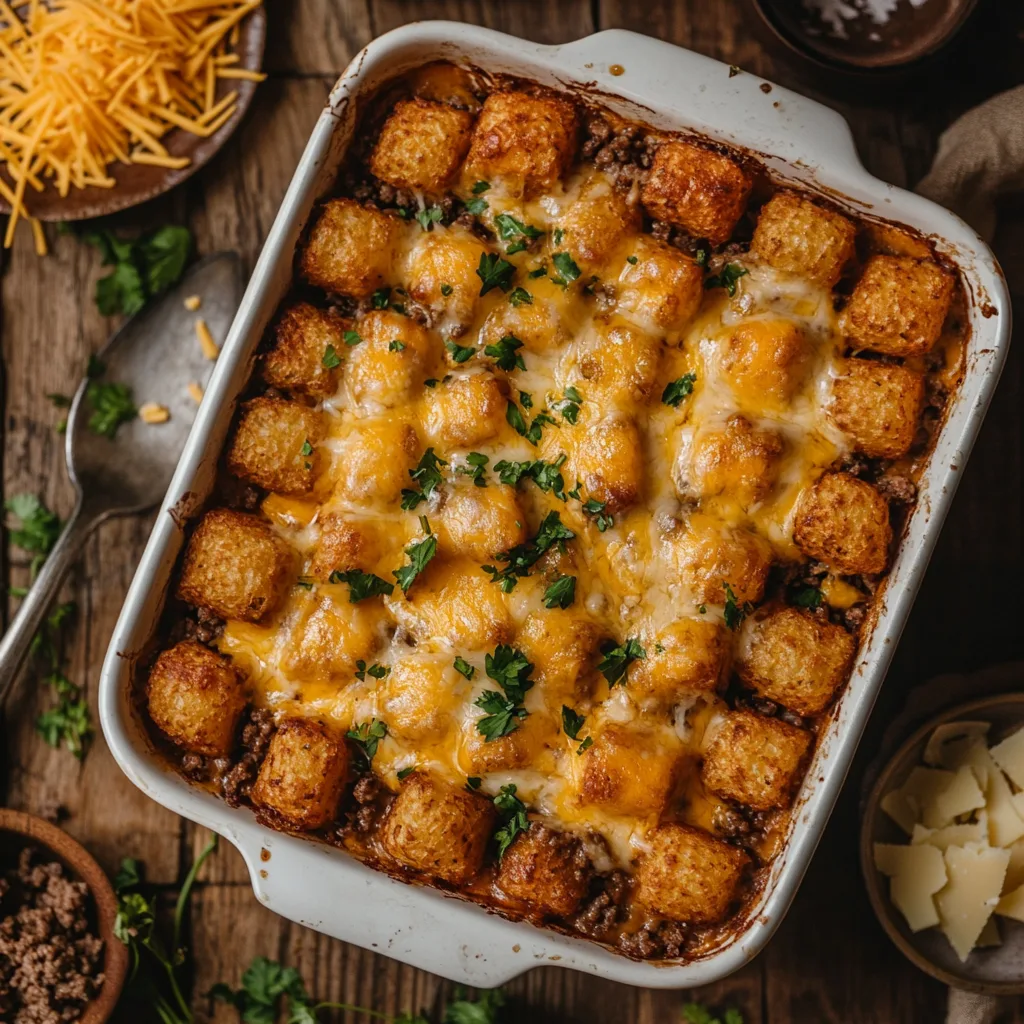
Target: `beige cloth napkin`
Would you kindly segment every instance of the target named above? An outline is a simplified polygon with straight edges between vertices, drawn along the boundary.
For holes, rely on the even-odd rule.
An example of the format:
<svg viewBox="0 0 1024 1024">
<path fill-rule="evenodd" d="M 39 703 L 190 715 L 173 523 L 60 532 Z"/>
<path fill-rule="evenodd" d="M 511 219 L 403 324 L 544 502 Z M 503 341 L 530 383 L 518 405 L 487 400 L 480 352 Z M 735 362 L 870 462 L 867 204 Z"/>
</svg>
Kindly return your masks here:
<svg viewBox="0 0 1024 1024">
<path fill-rule="evenodd" d="M 1024 206 L 1019 202 L 1006 203 L 1006 198 L 1024 191 L 1024 86 L 1020 86 L 994 97 L 964 114 L 942 134 L 932 168 L 916 188 L 919 193 L 954 211 L 976 230 L 996 251 L 1012 291 L 1018 294 L 1024 292 Z"/>
<path fill-rule="evenodd" d="M 997 219 L 1002 199 L 1024 189 L 1024 85 L 996 96 L 964 114 L 942 134 L 932 168 L 916 188 L 919 193 L 956 212 L 995 248 L 1012 291 L 1024 293 L 1024 213 L 1020 206 Z M 998 998 L 950 989 L 945 1024 L 996 1024 L 1008 1010 L 1010 1017 L 1019 1000 Z M 938 690 L 940 705 L 954 702 L 950 691 L 958 692 L 961 688 L 950 678 L 929 683 L 934 698 Z"/>
</svg>

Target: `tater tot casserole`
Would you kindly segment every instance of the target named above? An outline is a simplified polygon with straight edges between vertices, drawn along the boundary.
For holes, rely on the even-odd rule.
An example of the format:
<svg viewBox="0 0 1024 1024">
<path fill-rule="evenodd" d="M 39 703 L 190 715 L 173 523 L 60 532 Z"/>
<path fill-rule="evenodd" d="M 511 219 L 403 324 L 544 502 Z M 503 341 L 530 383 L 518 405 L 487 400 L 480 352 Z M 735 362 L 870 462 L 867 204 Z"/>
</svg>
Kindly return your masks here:
<svg viewBox="0 0 1024 1024">
<path fill-rule="evenodd" d="M 335 189 L 315 207 L 296 253 L 294 286 L 271 324 L 236 416 L 212 497 L 194 519 L 155 650 L 137 663 L 135 697 L 153 740 L 183 774 L 280 830 L 312 835 L 402 879 L 438 886 L 503 914 L 597 941 L 636 959 L 692 959 L 712 952 L 737 930 L 785 840 L 805 770 L 873 618 L 945 404 L 962 379 L 966 330 L 960 276 L 912 232 L 855 218 L 824 197 L 779 186 L 753 157 L 700 138 L 632 123 L 581 97 L 436 63 L 386 85 L 367 103 Z"/>
</svg>

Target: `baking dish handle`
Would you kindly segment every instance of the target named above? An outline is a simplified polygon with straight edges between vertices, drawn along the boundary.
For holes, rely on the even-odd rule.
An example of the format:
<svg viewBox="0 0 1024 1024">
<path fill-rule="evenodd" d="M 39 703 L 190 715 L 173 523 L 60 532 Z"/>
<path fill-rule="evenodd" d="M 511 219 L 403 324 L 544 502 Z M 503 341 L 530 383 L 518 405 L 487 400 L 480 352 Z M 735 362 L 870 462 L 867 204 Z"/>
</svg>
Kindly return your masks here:
<svg viewBox="0 0 1024 1024">
<path fill-rule="evenodd" d="M 625 97 L 643 105 L 652 96 L 666 97 L 685 119 L 710 137 L 804 166 L 811 174 L 820 167 L 852 166 L 864 174 L 848 123 L 837 111 L 740 69 L 662 41 L 625 30 L 610 29 L 555 48 L 592 79 L 597 90 Z"/>
</svg>

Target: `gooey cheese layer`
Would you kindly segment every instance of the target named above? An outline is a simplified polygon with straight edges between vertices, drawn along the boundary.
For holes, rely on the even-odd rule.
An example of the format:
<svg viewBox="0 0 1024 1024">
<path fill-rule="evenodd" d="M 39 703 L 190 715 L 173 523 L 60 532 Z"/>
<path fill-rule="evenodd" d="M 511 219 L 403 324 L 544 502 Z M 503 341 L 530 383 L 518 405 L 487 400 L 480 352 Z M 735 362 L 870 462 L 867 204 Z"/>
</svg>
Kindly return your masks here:
<svg viewBox="0 0 1024 1024">
<path fill-rule="evenodd" d="M 796 496 L 847 448 L 825 411 L 840 345 L 829 291 L 741 256 L 730 260 L 745 270 L 731 298 L 723 287 L 706 290 L 699 311 L 680 336 L 664 336 L 641 303 L 603 303 L 585 290 L 590 274 L 564 288 L 551 280 L 556 226 L 583 187 L 613 186 L 591 169 L 570 178 L 558 192 L 526 204 L 494 187 L 486 193 L 489 219 L 506 212 L 545 233 L 538 246 L 507 258 L 518 267 L 514 283 L 529 290 L 533 303 L 515 308 L 499 288 L 479 297 L 479 278 L 453 282 L 451 300 L 436 309 L 435 362 L 422 376 L 438 379 L 493 372 L 507 380 L 510 398 L 531 394 L 528 421 L 546 408 L 553 419 L 535 448 L 509 426 L 474 449 L 488 456 L 487 487 L 499 486 L 493 467 L 501 460 L 568 459 L 562 470 L 567 491 L 575 486 L 575 445 L 586 424 L 627 416 L 639 427 L 644 484 L 641 499 L 602 533 L 574 498 L 562 501 L 525 480 L 516 489 L 529 537 L 552 509 L 577 536 L 568 545 L 577 582 L 574 610 L 597 623 L 603 635 L 618 642 L 635 636 L 650 651 L 657 633 L 684 616 L 722 622 L 723 607 L 704 604 L 675 571 L 671 538 L 692 513 L 728 528 L 749 528 L 770 544 L 777 561 L 800 558 L 791 538 Z M 530 615 L 546 614 L 542 598 L 547 582 L 539 573 L 521 580 L 505 595 L 473 561 L 444 552 L 408 591 L 351 605 L 346 584 L 295 586 L 276 613 L 260 624 L 229 622 L 219 645 L 249 675 L 258 703 L 283 713 L 321 717 L 343 731 L 374 718 L 390 725 L 373 761 L 374 772 L 395 790 L 399 770 L 419 766 L 461 782 L 469 774 L 467 750 L 482 740 L 475 725 L 483 713 L 473 702 L 484 689 L 498 689 L 485 673 L 486 648 L 467 649 L 449 641 L 450 631 L 419 609 L 416 594 L 475 573 L 518 633 Z M 576 741 L 563 734 L 558 716 L 563 698 L 538 682 L 526 696 L 530 759 L 525 768 L 483 774 L 482 791 L 491 794 L 512 782 L 533 813 L 564 828 L 596 831 L 606 839 L 613 863 L 628 865 L 654 821 L 616 813 L 581 797 L 581 772 L 609 723 L 643 728 L 645 754 L 684 757 L 678 815 L 708 829 L 718 801 L 704 791 L 697 773 L 699 757 L 724 706 L 715 696 L 682 697 L 674 708 L 640 706 L 627 685 L 612 688 L 592 669 L 575 697 L 563 699 L 587 719 Z M 439 494 L 413 511 L 346 498 L 335 486 L 345 476 L 357 427 L 371 421 L 399 433 L 407 425 L 447 463 L 441 492 L 472 486 L 462 473 L 469 450 L 446 450 L 435 437 L 435 389 L 418 385 L 396 408 L 357 401 L 343 371 L 339 391 L 322 405 L 328 432 L 318 451 L 322 466 L 313 501 L 269 495 L 262 509 L 289 542 L 308 557 L 317 543 L 320 519 L 327 511 L 376 520 L 387 540 L 372 571 L 388 581 L 407 560 L 402 549 L 424 536 L 420 514 L 440 533 Z M 764 499 L 745 506 L 728 496 L 681 495 L 694 438 L 738 415 L 781 436 L 783 447 L 776 482 Z M 790 400 L 781 403 L 756 388 L 736 390 L 721 369 L 728 340 L 737 329 L 770 330 L 781 321 L 797 326 L 806 338 L 807 357 Z M 603 340 L 616 324 L 639 329 L 656 340 L 659 365 L 650 397 L 592 385 L 584 371 L 612 355 Z M 392 286 L 413 290 L 424 247 L 446 241 L 475 253 L 481 242 L 461 228 L 436 225 L 426 234 L 414 221 L 406 227 L 394 264 Z M 519 350 L 527 369 L 497 370 L 482 348 L 504 334 L 532 336 L 526 327 L 543 312 L 552 320 L 545 344 L 528 343 Z M 635 269 L 629 258 L 639 238 L 625 235 L 596 275 L 621 297 Z M 436 664 L 429 691 L 396 692 L 396 667 Z M 659 400 L 665 384 L 694 373 L 693 393 L 674 408 Z M 477 349 L 473 358 L 456 365 L 446 356 L 442 338 L 462 328 L 457 344 Z M 553 408 L 571 386 L 583 395 L 575 427 Z M 358 660 L 392 669 L 386 678 L 356 678 Z M 458 655 L 476 669 L 471 682 L 450 667 Z M 593 735 L 592 750 L 578 755 L 579 741 Z M 454 615 L 479 613 L 475 598 Z M 528 271 L 544 265 L 550 276 L 529 278 Z"/>
</svg>

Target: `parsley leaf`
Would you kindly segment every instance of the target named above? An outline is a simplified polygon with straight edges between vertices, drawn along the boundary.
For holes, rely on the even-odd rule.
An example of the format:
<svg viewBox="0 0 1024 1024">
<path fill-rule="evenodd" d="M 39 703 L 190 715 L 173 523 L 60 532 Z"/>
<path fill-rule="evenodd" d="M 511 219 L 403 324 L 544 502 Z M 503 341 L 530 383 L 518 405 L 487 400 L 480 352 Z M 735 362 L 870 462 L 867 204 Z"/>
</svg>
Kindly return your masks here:
<svg viewBox="0 0 1024 1024">
<path fill-rule="evenodd" d="M 477 721 L 477 729 L 488 742 L 514 732 L 519 726 L 519 722 L 528 715 L 522 703 L 526 693 L 534 685 L 529 676 L 534 667 L 518 649 L 502 644 L 497 647 L 493 655 L 485 655 L 485 670 L 488 677 L 498 683 L 503 693 L 492 690 L 484 690 L 474 702 L 486 714 Z"/>
<path fill-rule="evenodd" d="M 696 380 L 696 373 L 690 372 L 675 380 L 668 383 L 663 391 L 661 400 L 664 404 L 677 408 L 685 398 L 691 394 Z"/>
<path fill-rule="evenodd" d="M 448 297 L 452 295 L 453 291 L 453 286 L 448 283 L 442 283 L 440 287 L 440 292 L 443 297 Z"/>
<path fill-rule="evenodd" d="M 466 361 L 475 354 L 475 348 L 466 346 L 462 346 L 447 338 L 444 343 L 446 348 L 451 355 L 453 360 L 456 364 L 460 364 Z"/>
<path fill-rule="evenodd" d="M 606 502 L 600 501 L 591 497 L 582 503 L 582 511 L 587 515 L 594 518 L 595 524 L 599 532 L 603 533 L 609 528 L 614 525 L 614 517 L 609 514 L 605 514 Z"/>
<path fill-rule="evenodd" d="M 92 380 L 87 385 L 86 398 L 92 409 L 87 425 L 91 431 L 98 435 L 113 439 L 120 425 L 135 419 L 138 411 L 133 401 L 131 389 L 125 384 Z"/>
<path fill-rule="evenodd" d="M 552 407 L 561 414 L 564 420 L 576 425 L 583 397 L 573 385 L 565 388 L 563 392 L 564 398 L 554 403 Z"/>
<path fill-rule="evenodd" d="M 346 583 L 349 588 L 349 601 L 354 604 L 371 597 L 392 594 L 395 585 L 373 574 L 358 570 L 336 571 L 330 573 L 329 582 L 333 584 Z"/>
<path fill-rule="evenodd" d="M 448 1006 L 444 1024 L 499 1024 L 499 1011 L 505 1004 L 505 998 L 501 989 L 485 990 L 479 992 L 477 1002 L 473 1003 L 466 1000 L 466 993 L 462 988 L 457 986 L 452 994 L 456 997 Z M 396 1021 L 395 1024 L 418 1024 L 414 1021 L 409 1022 Z"/>
<path fill-rule="evenodd" d="M 30 566 L 30 572 L 33 578 L 58 539 L 62 525 L 58 516 L 47 508 L 36 496 L 28 493 L 19 493 L 13 495 L 3 503 L 5 510 L 18 520 L 18 526 L 9 529 L 11 542 L 33 556 Z"/>
<path fill-rule="evenodd" d="M 494 803 L 505 823 L 494 833 L 498 846 L 499 862 L 504 853 L 518 835 L 528 830 L 529 826 L 525 804 L 516 796 L 517 788 L 516 784 L 507 784 L 502 786 L 499 792 L 494 798 Z"/>
<path fill-rule="evenodd" d="M 456 473 L 470 476 L 477 487 L 486 487 L 487 483 L 486 474 L 486 467 L 489 461 L 489 457 L 479 452 L 470 452 L 466 457 L 467 466 L 456 466 Z"/>
<path fill-rule="evenodd" d="M 575 599 L 576 577 L 565 575 L 561 575 L 544 591 L 543 600 L 545 607 L 550 608 L 559 607 L 565 609 L 572 605 Z"/>
<path fill-rule="evenodd" d="M 823 594 L 821 589 L 813 586 L 804 586 L 793 595 L 792 602 L 794 606 L 808 609 L 815 610 L 821 606 L 823 599 Z"/>
<path fill-rule="evenodd" d="M 497 560 L 509 563 L 501 571 L 492 566 L 483 566 L 483 569 L 491 574 L 491 581 L 499 583 L 503 592 L 510 592 L 517 585 L 517 578 L 528 576 L 531 568 L 549 548 L 558 543 L 575 539 L 575 534 L 562 523 L 558 512 L 551 510 L 542 522 L 535 537 L 499 555 Z"/>
<path fill-rule="evenodd" d="M 454 660 L 454 669 L 468 680 L 472 679 L 475 673 L 475 667 L 458 655 Z"/>
<path fill-rule="evenodd" d="M 519 220 L 510 214 L 504 213 L 497 215 L 494 220 L 498 235 L 503 241 L 523 237 L 533 240 L 542 236 L 544 232 Z"/>
<path fill-rule="evenodd" d="M 391 291 L 390 287 L 383 287 L 373 292 L 371 298 L 372 308 L 378 310 L 386 309 L 389 304 Z"/>
<path fill-rule="evenodd" d="M 81 237 L 100 250 L 104 265 L 115 267 L 111 274 L 97 281 L 95 299 L 100 312 L 105 316 L 119 314 L 132 315 L 140 310 L 154 297 L 180 280 L 192 248 L 192 237 L 188 229 L 180 226 L 163 226 L 132 241 L 123 241 L 108 231 L 88 231 Z"/>
<path fill-rule="evenodd" d="M 738 629 L 748 614 L 754 609 L 750 602 L 745 602 L 740 605 L 729 583 L 723 583 L 726 598 L 724 609 L 724 620 L 727 627 L 733 631 Z"/>
<path fill-rule="evenodd" d="M 443 213 L 440 206 L 434 205 L 418 211 L 414 217 L 424 231 L 431 231 L 434 223 L 439 223 L 442 219 Z"/>
<path fill-rule="evenodd" d="M 394 339 L 389 343 L 388 350 L 391 352 L 403 352 L 406 347 L 405 343 L 398 339 Z"/>
<path fill-rule="evenodd" d="M 479 216 L 485 212 L 489 207 L 488 202 L 481 198 L 472 198 L 465 203 L 465 210 L 474 216 Z"/>
<path fill-rule="evenodd" d="M 346 330 L 343 334 L 343 339 L 346 346 L 353 347 L 361 343 L 363 339 L 357 331 L 353 330 Z"/>
<path fill-rule="evenodd" d="M 334 369 L 341 365 L 342 360 L 338 355 L 336 349 L 332 344 L 328 344 L 322 358 L 322 365 L 327 369 Z"/>
<path fill-rule="evenodd" d="M 510 289 L 512 278 L 515 273 L 515 266 L 495 253 L 481 253 L 479 264 L 476 273 L 482 283 L 479 295 L 483 296 L 496 287 L 506 292 Z"/>
<path fill-rule="evenodd" d="M 563 286 L 578 279 L 581 274 L 580 268 L 567 252 L 558 252 L 553 254 L 552 261 L 559 276 L 554 278 L 555 283 Z"/>
<path fill-rule="evenodd" d="M 714 1017 L 708 1009 L 701 1004 L 691 1002 L 684 1005 L 682 1009 L 682 1019 L 687 1024 L 744 1024 L 744 1018 L 740 1012 L 732 1008 L 725 1010 L 722 1018 Z M 732 74 L 732 69 L 730 69 L 730 77 Z"/>
<path fill-rule="evenodd" d="M 534 299 L 529 291 L 517 285 L 512 291 L 509 296 L 509 302 L 514 307 L 518 307 L 522 305 L 532 305 Z"/>
<path fill-rule="evenodd" d="M 704 287 L 708 289 L 721 287 L 726 289 L 728 296 L 733 297 L 736 293 L 738 280 L 749 273 L 747 269 L 738 264 L 727 263 L 717 275 L 712 275 L 705 280 Z"/>
<path fill-rule="evenodd" d="M 536 446 L 541 438 L 543 424 L 557 425 L 551 416 L 545 412 L 538 413 L 528 428 L 522 412 L 514 402 L 509 401 L 506 408 L 506 422 L 532 445 Z"/>
<path fill-rule="evenodd" d="M 646 658 L 646 652 L 637 639 L 629 638 L 621 645 L 616 646 L 611 642 L 606 642 L 601 649 L 604 658 L 597 668 L 605 677 L 611 687 L 626 680 L 628 668 L 634 661 Z"/>
<path fill-rule="evenodd" d="M 405 553 L 410 557 L 410 564 L 392 572 L 402 590 L 406 594 L 417 576 L 423 572 L 427 565 L 436 554 L 437 546 L 437 540 L 435 536 L 429 535 L 422 540 L 413 544 L 406 548 Z"/>
<path fill-rule="evenodd" d="M 706 267 L 709 261 L 711 253 L 705 240 L 702 240 L 704 244 L 699 244 L 694 254 L 694 261 L 696 265 L 702 268 Z"/>
<path fill-rule="evenodd" d="M 234 990 L 222 983 L 214 986 L 209 993 L 213 998 L 233 1006 L 247 1024 L 273 1024 L 278 1018 L 283 1000 L 287 997 L 289 1009 L 288 1019 L 291 1024 L 309 1024 L 317 1021 L 316 1012 L 299 973 L 295 968 L 283 966 L 264 957 L 256 957 L 242 975 L 242 988 Z"/>
<path fill-rule="evenodd" d="M 563 705 L 561 711 L 563 731 L 570 739 L 579 740 L 579 732 L 586 720 L 585 716 L 578 714 L 573 708 Z"/>
<path fill-rule="evenodd" d="M 409 471 L 410 477 L 420 485 L 420 489 L 403 489 L 401 508 L 408 511 L 416 508 L 421 502 L 426 500 L 432 495 L 443 480 L 439 467 L 448 465 L 446 461 L 436 456 L 433 447 L 428 447 L 421 457 L 415 468 Z"/>
<path fill-rule="evenodd" d="M 523 347 L 523 342 L 513 335 L 504 335 L 497 344 L 487 345 L 484 350 L 485 355 L 494 359 L 499 368 L 506 371 L 510 371 L 516 368 L 525 371 L 526 367 L 522 357 L 517 351 Z"/>
<path fill-rule="evenodd" d="M 411 774 L 415 771 L 416 767 L 415 765 L 410 765 L 397 771 L 396 775 L 399 781 L 403 781 Z"/>
<path fill-rule="evenodd" d="M 346 736 L 360 747 L 367 763 L 371 762 L 377 751 L 379 742 L 388 735 L 387 724 L 373 717 L 370 722 L 362 722 L 347 732 Z"/>
<path fill-rule="evenodd" d="M 491 187 L 490 183 L 484 180 L 479 180 L 474 183 L 471 191 L 474 195 L 478 195 L 489 190 Z"/>
</svg>

